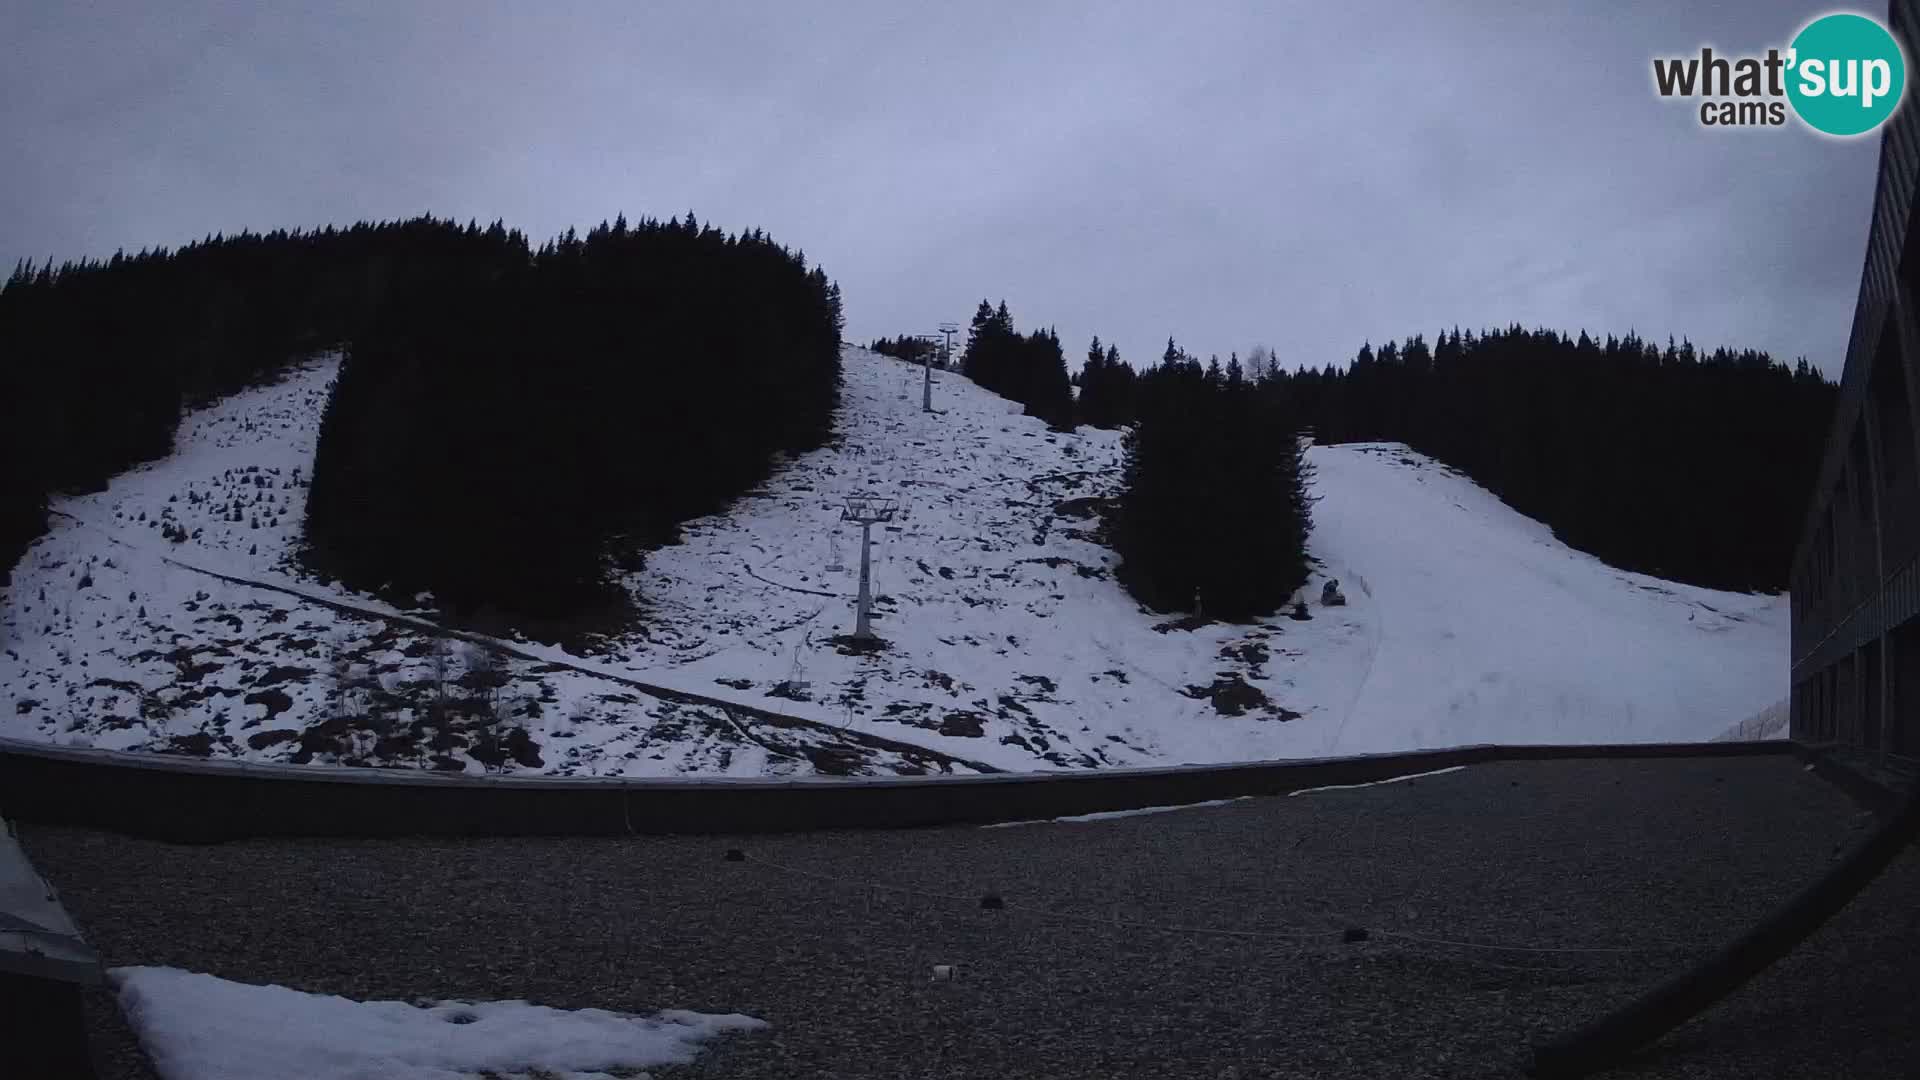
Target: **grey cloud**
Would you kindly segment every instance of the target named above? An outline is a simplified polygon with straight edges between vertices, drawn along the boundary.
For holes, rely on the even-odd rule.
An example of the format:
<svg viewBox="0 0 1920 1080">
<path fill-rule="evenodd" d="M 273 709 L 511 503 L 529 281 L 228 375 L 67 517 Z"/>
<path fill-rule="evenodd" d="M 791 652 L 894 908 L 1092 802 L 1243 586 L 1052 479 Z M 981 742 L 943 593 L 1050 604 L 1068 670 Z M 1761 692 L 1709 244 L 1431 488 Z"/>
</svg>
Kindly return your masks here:
<svg viewBox="0 0 1920 1080">
<path fill-rule="evenodd" d="M 1819 8 L 1804 5 L 1490 2 L 1464 5 L 1078 4 L 341 4 L 306 9 L 252 4 L 11 5 L 0 17 L 0 133 L 16 154 L 0 189 L 0 258 L 69 256 L 185 241 L 210 232 L 431 213 L 514 222 L 538 237 L 624 213 L 666 216 L 688 209 L 724 227 L 762 226 L 823 264 L 847 293 L 851 337 L 926 330 L 1004 295 L 1023 324 L 1054 324 L 1075 352 L 1096 332 L 1138 362 L 1156 358 L 1168 334 L 1204 355 L 1272 342 L 1289 364 L 1340 361 L 1363 340 L 1512 321 L 1761 347 L 1838 369 L 1857 288 L 1877 142 L 1823 140 L 1800 129 L 1706 132 L 1684 104 L 1656 99 L 1648 71 L 1652 55 L 1777 45 Z"/>
</svg>

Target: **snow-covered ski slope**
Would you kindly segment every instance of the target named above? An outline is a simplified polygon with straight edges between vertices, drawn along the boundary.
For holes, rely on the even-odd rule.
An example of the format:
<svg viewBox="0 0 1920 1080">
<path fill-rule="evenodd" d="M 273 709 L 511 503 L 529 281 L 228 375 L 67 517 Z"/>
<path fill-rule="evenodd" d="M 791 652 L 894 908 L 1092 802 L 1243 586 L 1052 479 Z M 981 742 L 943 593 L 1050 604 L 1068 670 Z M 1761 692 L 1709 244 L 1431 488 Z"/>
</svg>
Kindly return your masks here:
<svg viewBox="0 0 1920 1080">
<path fill-rule="evenodd" d="M 1317 492 L 1315 547 L 1348 567 L 1347 591 L 1370 610 L 1365 618 L 1378 647 L 1334 743 L 1345 753 L 1489 742 L 1628 742 L 1708 740 L 1784 694 L 1788 684 L 1787 598 L 1717 592 L 1617 571 L 1558 542 L 1547 527 L 1518 514 L 1463 476 L 1398 446 L 1341 446 L 1316 449 Z"/>
<path fill-rule="evenodd" d="M 1113 579 L 1114 555 L 1099 543 L 1097 506 L 1118 484 L 1119 434 L 1088 429 L 1061 435 L 957 375 L 936 372 L 935 414 L 920 411 L 920 369 L 850 347 L 836 444 L 789 462 L 726 513 L 696 521 L 627 582 L 643 610 L 638 628 L 584 656 L 516 640 L 509 655 L 435 637 L 430 604 L 409 614 L 305 577 L 294 560 L 317 421 L 334 364 L 325 357 L 183 420 L 174 456 L 119 476 L 103 493 L 61 499 L 51 532 L 22 558 L 0 612 L 0 736 L 260 760 L 587 775 L 787 775 L 1114 767 L 1315 756 L 1483 742 L 1602 742 L 1709 739 L 1785 694 L 1786 598 L 1717 593 L 1614 570 L 1567 547 L 1457 473 L 1397 446 L 1315 447 L 1317 573 L 1304 590 L 1312 617 L 1235 626 L 1142 611 Z M 832 640 L 850 630 L 859 559 L 859 527 L 839 520 L 845 496 L 865 491 L 898 499 L 896 518 L 874 528 L 873 574 L 881 652 L 847 651 Z M 1324 578 L 1340 578 L 1347 606 L 1319 606 Z M 783 723 L 725 707 L 728 701 L 801 720 Z"/>
</svg>

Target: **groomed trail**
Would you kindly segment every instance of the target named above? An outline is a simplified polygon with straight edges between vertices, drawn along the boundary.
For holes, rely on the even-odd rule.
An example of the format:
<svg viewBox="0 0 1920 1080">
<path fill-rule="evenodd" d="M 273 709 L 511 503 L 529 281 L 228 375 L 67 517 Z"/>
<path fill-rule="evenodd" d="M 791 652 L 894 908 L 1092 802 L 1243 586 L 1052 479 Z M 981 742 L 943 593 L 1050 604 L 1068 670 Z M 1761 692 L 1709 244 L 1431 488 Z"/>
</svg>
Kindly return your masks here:
<svg viewBox="0 0 1920 1080">
<path fill-rule="evenodd" d="M 1515 513 L 1488 492 L 1445 467 L 1394 444 L 1318 448 L 1311 457 L 1318 473 L 1315 548 L 1338 554 L 1353 576 L 1352 602 L 1368 607 L 1377 643 L 1350 713 L 1328 752 L 1357 753 L 1483 742 L 1622 742 L 1706 740 L 1768 705 L 1786 690 L 1786 597 L 1720 593 L 1615 570 L 1558 542 L 1547 527 Z"/>
</svg>

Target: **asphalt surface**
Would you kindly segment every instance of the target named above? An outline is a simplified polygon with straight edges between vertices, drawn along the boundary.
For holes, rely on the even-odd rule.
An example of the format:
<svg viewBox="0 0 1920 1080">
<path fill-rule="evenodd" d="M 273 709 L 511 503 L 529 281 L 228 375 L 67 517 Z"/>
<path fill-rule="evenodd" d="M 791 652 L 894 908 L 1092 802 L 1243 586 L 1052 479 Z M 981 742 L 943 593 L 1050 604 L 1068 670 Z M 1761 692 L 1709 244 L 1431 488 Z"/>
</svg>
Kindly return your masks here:
<svg viewBox="0 0 1920 1080">
<path fill-rule="evenodd" d="M 1520 1077 L 1532 1044 L 1602 1014 L 1740 932 L 1818 875 L 1874 822 L 1834 787 L 1786 757 L 1499 763 L 1406 782 L 1091 823 L 726 838 L 279 840 L 184 848 L 78 829 L 23 828 L 27 849 L 109 965 L 161 964 L 361 999 L 528 999 L 558 1007 L 743 1012 L 771 1021 L 771 1031 L 718 1041 L 692 1066 L 654 1071 L 664 1077 Z M 1871 889 L 1783 962 L 1612 1075 L 1642 1077 L 1909 1077 L 1920 1075 L 1920 851 L 1909 849 Z M 104 993 L 92 1002 L 102 1077 L 154 1075 Z"/>
</svg>

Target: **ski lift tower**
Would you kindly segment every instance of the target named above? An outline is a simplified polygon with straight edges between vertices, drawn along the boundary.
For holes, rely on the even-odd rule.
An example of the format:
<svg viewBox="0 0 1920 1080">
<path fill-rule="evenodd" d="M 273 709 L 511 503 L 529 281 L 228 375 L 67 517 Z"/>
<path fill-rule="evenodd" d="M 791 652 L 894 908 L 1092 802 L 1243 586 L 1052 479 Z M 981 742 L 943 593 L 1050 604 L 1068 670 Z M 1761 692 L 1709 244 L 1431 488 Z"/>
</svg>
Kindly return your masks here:
<svg viewBox="0 0 1920 1080">
<path fill-rule="evenodd" d="M 952 337 L 958 330 L 958 324 L 953 322 L 944 322 L 939 325 L 939 331 L 942 337 L 942 365 L 944 370 L 952 370 Z M 932 412 L 931 393 L 930 355 L 929 357 L 923 401 L 923 411 Z"/>
<path fill-rule="evenodd" d="M 934 340 L 931 335 L 921 335 L 917 339 L 926 346 L 922 352 L 923 360 L 923 412 L 932 412 L 931 397 L 931 370 Z"/>
<path fill-rule="evenodd" d="M 859 522 L 862 526 L 862 539 L 856 625 L 853 637 L 859 640 L 872 640 L 874 636 L 870 628 L 871 591 L 870 580 L 870 531 L 873 524 L 891 521 L 898 508 L 897 500 L 872 494 L 856 494 L 847 497 L 841 520 Z"/>
<path fill-rule="evenodd" d="M 960 328 L 956 322 L 944 322 L 939 325 L 939 331 L 943 338 L 943 369 L 952 370 L 952 352 L 953 338 Z"/>
</svg>

